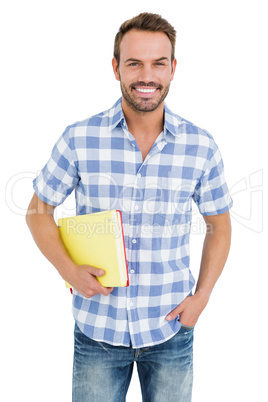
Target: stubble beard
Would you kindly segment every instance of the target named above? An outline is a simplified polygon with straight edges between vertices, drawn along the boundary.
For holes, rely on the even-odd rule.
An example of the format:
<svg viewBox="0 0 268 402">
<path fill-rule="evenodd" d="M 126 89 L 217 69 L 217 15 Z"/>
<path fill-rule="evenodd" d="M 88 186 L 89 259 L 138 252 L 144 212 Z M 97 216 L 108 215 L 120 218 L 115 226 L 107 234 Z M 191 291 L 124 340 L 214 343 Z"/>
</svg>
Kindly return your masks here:
<svg viewBox="0 0 268 402">
<path fill-rule="evenodd" d="M 122 95 L 126 102 L 129 107 L 136 112 L 141 113 L 145 113 L 152 112 L 158 108 L 161 103 L 162 105 L 162 103 L 166 97 L 169 91 L 170 85 L 164 87 L 160 85 L 153 85 L 156 86 L 159 90 L 159 96 L 155 99 L 154 100 L 150 98 L 146 99 L 137 99 L 136 94 L 132 94 L 132 85 L 128 88 L 121 80 L 120 83 Z M 152 86 L 151 84 L 150 87 Z"/>
</svg>

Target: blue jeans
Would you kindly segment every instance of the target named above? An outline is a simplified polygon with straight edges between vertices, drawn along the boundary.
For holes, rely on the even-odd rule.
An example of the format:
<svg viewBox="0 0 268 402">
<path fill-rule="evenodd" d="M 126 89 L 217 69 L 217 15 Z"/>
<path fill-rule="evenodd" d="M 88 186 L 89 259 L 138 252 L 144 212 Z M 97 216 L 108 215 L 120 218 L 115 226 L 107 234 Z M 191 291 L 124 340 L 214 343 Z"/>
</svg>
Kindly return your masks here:
<svg viewBox="0 0 268 402">
<path fill-rule="evenodd" d="M 192 393 L 193 371 L 193 328 L 182 327 L 180 331 L 169 340 L 158 345 L 136 349 L 130 347 L 114 346 L 105 343 L 92 340 L 84 335 L 76 324 L 74 334 L 75 339 L 74 352 L 73 381 L 73 402 L 124 402 L 131 378 L 135 360 L 136 362 L 144 402 L 190 402 Z"/>
</svg>

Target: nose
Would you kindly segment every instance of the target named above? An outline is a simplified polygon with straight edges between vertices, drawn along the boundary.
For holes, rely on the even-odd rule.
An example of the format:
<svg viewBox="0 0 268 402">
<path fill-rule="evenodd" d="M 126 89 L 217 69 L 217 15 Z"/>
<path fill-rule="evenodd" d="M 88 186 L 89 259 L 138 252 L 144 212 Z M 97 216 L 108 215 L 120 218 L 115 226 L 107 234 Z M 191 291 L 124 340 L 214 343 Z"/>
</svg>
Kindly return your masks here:
<svg viewBox="0 0 268 402">
<path fill-rule="evenodd" d="M 142 81 L 148 84 L 150 82 L 154 81 L 154 72 L 152 66 L 149 64 L 144 64 L 141 69 L 139 69 L 138 81 Z"/>
</svg>

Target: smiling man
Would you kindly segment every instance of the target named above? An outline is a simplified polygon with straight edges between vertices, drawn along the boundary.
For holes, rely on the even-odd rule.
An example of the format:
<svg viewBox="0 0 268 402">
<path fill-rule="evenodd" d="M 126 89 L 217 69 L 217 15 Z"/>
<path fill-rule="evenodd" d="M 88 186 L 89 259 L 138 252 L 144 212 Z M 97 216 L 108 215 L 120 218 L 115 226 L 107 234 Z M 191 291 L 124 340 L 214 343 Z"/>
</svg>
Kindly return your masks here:
<svg viewBox="0 0 268 402">
<path fill-rule="evenodd" d="M 120 59 L 116 58 L 113 59 L 113 67 L 117 79 L 120 80 L 123 97 L 123 109 L 128 106 L 136 112 L 152 112 L 158 108 L 163 102 L 167 95 L 170 87 L 170 82 L 173 78 L 176 66 L 176 61 L 172 55 L 172 50 L 171 43 L 167 35 L 161 32 L 140 31 L 133 29 L 124 35 L 120 44 L 121 48 Z M 130 55 L 139 55 L 139 59 Z"/>
<path fill-rule="evenodd" d="M 144 402 L 191 402 L 193 373 L 193 338 L 194 326 L 208 302 L 212 290 L 224 267 L 230 247 L 231 229 L 229 210 L 232 204 L 224 177 L 222 160 L 218 147 L 209 133 L 170 111 L 164 103 L 176 70 L 175 47 L 176 31 L 166 20 L 155 14 L 143 13 L 122 24 L 116 36 L 114 46 L 113 71 L 121 86 L 122 96 L 111 109 L 68 127 L 55 145 L 50 159 L 34 182 L 35 193 L 28 209 L 27 222 L 39 248 L 73 288 L 73 312 L 75 320 L 75 340 L 73 378 L 73 402 L 124 401 L 130 383 L 133 365 L 136 360 Z M 104 274 L 103 270 L 91 266 L 74 264 L 63 246 L 53 216 L 54 209 L 75 189 L 78 214 L 92 213 L 109 209 L 121 209 L 123 219 L 127 260 L 129 269 L 130 283 L 127 288 L 104 288 L 96 278 Z M 189 247 L 192 201 L 196 203 L 207 225 L 198 281 L 193 292 L 195 282 L 189 267 Z"/>
</svg>

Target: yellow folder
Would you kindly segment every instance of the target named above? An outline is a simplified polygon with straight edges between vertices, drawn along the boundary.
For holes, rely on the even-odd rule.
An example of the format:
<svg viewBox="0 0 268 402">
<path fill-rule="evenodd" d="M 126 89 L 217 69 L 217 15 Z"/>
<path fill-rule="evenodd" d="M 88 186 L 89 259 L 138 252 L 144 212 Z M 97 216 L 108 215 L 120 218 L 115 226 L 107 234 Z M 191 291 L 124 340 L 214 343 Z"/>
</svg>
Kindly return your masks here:
<svg viewBox="0 0 268 402">
<path fill-rule="evenodd" d="M 129 283 L 124 240 L 121 212 L 116 210 L 109 210 L 96 213 L 81 215 L 59 219 L 58 224 L 60 236 L 71 258 L 76 264 L 81 265 L 87 264 L 104 270 L 105 274 L 97 278 L 103 287 L 119 287 L 128 286 Z M 67 288 L 71 286 L 66 282 Z"/>
</svg>

